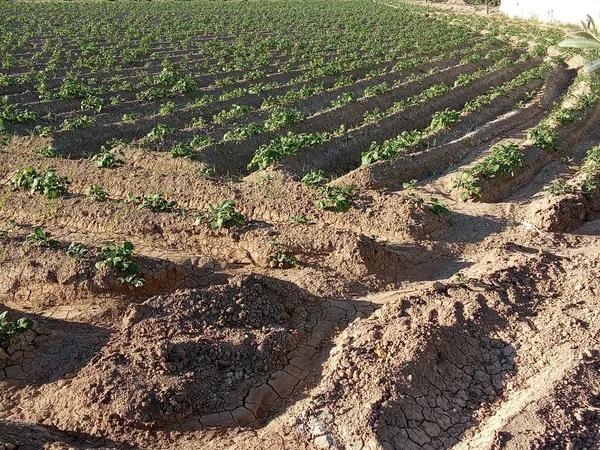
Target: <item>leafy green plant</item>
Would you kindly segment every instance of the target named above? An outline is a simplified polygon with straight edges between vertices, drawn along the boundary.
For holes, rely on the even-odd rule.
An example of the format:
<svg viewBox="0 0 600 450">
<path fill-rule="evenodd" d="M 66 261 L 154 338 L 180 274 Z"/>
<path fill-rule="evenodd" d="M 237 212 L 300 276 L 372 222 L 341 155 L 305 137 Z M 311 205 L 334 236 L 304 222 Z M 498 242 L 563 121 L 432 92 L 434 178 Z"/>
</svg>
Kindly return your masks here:
<svg viewBox="0 0 600 450">
<path fill-rule="evenodd" d="M 236 205 L 235 201 L 231 200 L 223 200 L 220 204 L 216 205 L 209 204 L 207 212 L 196 220 L 196 224 L 204 223 L 208 223 L 211 229 L 230 228 L 236 226 L 244 225 L 246 219 L 244 215 L 235 209 Z"/>
<path fill-rule="evenodd" d="M 284 127 L 292 125 L 299 122 L 304 118 L 304 114 L 300 111 L 295 109 L 276 109 L 271 115 L 265 122 L 265 129 L 268 131 L 275 131 Z"/>
<path fill-rule="evenodd" d="M 248 123 L 250 124 L 236 126 L 224 134 L 223 139 L 224 142 L 233 141 L 240 142 L 247 139 L 251 136 L 262 133 L 266 130 L 262 125 L 254 123 Z"/>
<path fill-rule="evenodd" d="M 189 145 L 195 149 L 199 149 L 207 146 L 214 142 L 214 140 L 210 137 L 206 135 L 197 135 L 192 138 Z"/>
<path fill-rule="evenodd" d="M 456 123 L 460 121 L 461 115 L 460 111 L 446 109 L 446 110 L 437 112 L 433 115 L 432 120 L 430 126 L 429 125 L 430 130 L 440 130 L 445 129 Z"/>
<path fill-rule="evenodd" d="M 558 43 L 559 47 L 596 50 L 600 49 L 600 33 L 592 17 L 588 15 L 587 17 L 587 21 L 582 22 L 583 31 L 576 32 L 573 36 Z M 587 64 L 586 69 L 590 72 L 600 70 L 600 59 Z"/>
<path fill-rule="evenodd" d="M 19 319 L 15 321 L 9 321 L 7 317 L 8 311 L 3 311 L 0 315 L 0 346 L 6 347 L 9 342 L 11 338 L 15 335 L 23 333 L 27 331 L 32 328 L 34 322 L 30 319 L 25 317 Z"/>
<path fill-rule="evenodd" d="M 51 233 L 47 231 L 40 227 L 36 227 L 32 233 L 26 237 L 23 243 L 23 247 L 27 249 L 32 247 L 45 248 L 53 248 L 57 246 L 59 242 L 51 238 Z"/>
<path fill-rule="evenodd" d="M 556 179 L 551 182 L 547 189 L 550 194 L 554 196 L 559 196 L 568 194 L 573 192 L 573 187 L 568 184 L 566 180 L 561 178 L 562 179 Z"/>
<path fill-rule="evenodd" d="M 579 183 L 580 189 L 583 195 L 587 197 L 592 197 L 598 193 L 600 186 L 597 180 L 593 177 L 587 174 L 584 174 Z"/>
<path fill-rule="evenodd" d="M 99 97 L 94 95 L 90 95 L 82 100 L 81 105 L 81 109 L 84 110 L 89 109 L 99 113 L 103 110 L 104 104 L 103 99 Z"/>
<path fill-rule="evenodd" d="M 91 116 L 82 115 L 77 117 L 72 118 L 68 118 L 64 120 L 61 126 L 61 130 L 66 131 L 70 131 L 78 129 L 88 128 L 92 126 L 96 123 L 96 119 Z"/>
<path fill-rule="evenodd" d="M 268 256 L 269 262 L 269 267 L 274 268 L 284 269 L 291 268 L 297 265 L 298 261 L 296 257 L 292 254 L 287 251 L 283 246 L 277 243 L 273 242 Z"/>
<path fill-rule="evenodd" d="M 333 186 L 326 186 L 319 189 L 323 197 L 316 202 L 316 207 L 320 209 L 329 210 L 339 212 L 344 212 L 350 209 L 353 203 L 353 191 L 351 187 Z"/>
<path fill-rule="evenodd" d="M 66 193 L 69 182 L 66 178 L 58 176 L 53 168 L 45 171 L 38 171 L 32 167 L 28 167 L 21 170 L 15 175 L 11 181 L 12 189 L 29 189 L 31 193 L 39 193 L 49 199 L 55 199 L 60 197 Z"/>
<path fill-rule="evenodd" d="M 382 82 L 382 83 L 370 86 L 369 86 L 364 90 L 363 97 L 367 98 L 370 97 L 374 96 L 379 95 L 387 91 L 390 87 L 389 83 L 385 82 Z"/>
<path fill-rule="evenodd" d="M 378 108 L 375 108 L 374 110 L 368 111 L 363 114 L 363 123 L 366 124 L 372 124 L 376 123 L 380 121 L 384 118 L 386 114 Z"/>
<path fill-rule="evenodd" d="M 151 142 L 159 141 L 160 142 L 164 141 L 166 137 L 174 133 L 175 130 L 171 127 L 165 124 L 158 124 L 152 128 L 146 136 L 147 140 Z"/>
<path fill-rule="evenodd" d="M 176 206 L 176 201 L 170 201 L 165 199 L 161 193 L 155 193 L 142 196 L 138 196 L 128 195 L 128 196 L 126 201 L 137 205 L 139 209 L 145 208 L 155 212 L 161 212 L 168 211 L 172 209 Z"/>
<path fill-rule="evenodd" d="M 207 126 L 207 122 L 205 118 L 200 116 L 201 117 L 198 117 L 194 118 L 188 126 L 190 128 L 197 129 L 201 129 Z"/>
<path fill-rule="evenodd" d="M 36 120 L 38 117 L 37 113 L 21 108 L 16 105 L 9 103 L 9 99 L 8 96 L 0 97 L 0 122 L 13 123 L 25 123 L 31 121 Z"/>
<path fill-rule="evenodd" d="M 248 165 L 248 169 L 264 169 L 274 162 L 287 155 L 290 155 L 302 148 L 317 145 L 326 141 L 329 137 L 329 133 L 299 134 L 288 133 L 286 136 L 279 136 L 269 143 L 259 147 L 251 161 Z"/>
<path fill-rule="evenodd" d="M 462 200 L 466 200 L 470 198 L 478 198 L 481 194 L 481 188 L 480 183 L 481 179 L 490 179 L 502 175 L 514 176 L 515 171 L 523 166 L 524 157 L 523 152 L 517 144 L 513 143 L 507 143 L 494 146 L 489 156 L 471 168 L 463 171 L 460 176 L 454 182 L 454 188 L 462 190 L 459 195 Z"/>
<path fill-rule="evenodd" d="M 423 133 L 418 130 L 414 130 L 410 131 L 406 130 L 395 138 L 387 140 L 380 144 L 373 142 L 367 151 L 363 153 L 361 158 L 363 165 L 368 165 L 378 161 L 392 159 L 399 155 L 405 149 L 410 147 L 422 139 Z"/>
<path fill-rule="evenodd" d="M 347 92 L 340 95 L 334 100 L 331 103 L 331 107 L 334 108 L 338 108 L 351 102 L 354 101 L 354 96 L 351 92 Z"/>
<path fill-rule="evenodd" d="M 440 216 L 448 216 L 450 213 L 449 209 L 446 203 L 443 202 L 436 198 L 431 198 L 431 199 L 428 203 L 430 208 L 432 212 Z"/>
<path fill-rule="evenodd" d="M 212 122 L 216 124 L 223 125 L 226 123 L 242 117 L 247 113 L 252 110 L 252 107 L 248 105 L 234 105 L 228 110 L 224 110 L 216 114 L 212 118 Z"/>
<path fill-rule="evenodd" d="M 414 179 L 407 182 L 402 183 L 402 186 L 404 190 L 411 191 L 415 189 L 417 184 L 418 180 Z"/>
<path fill-rule="evenodd" d="M 84 260 L 88 253 L 88 250 L 82 243 L 72 242 L 69 246 L 67 250 L 67 255 L 71 257 L 80 262 Z"/>
<path fill-rule="evenodd" d="M 160 106 L 159 115 L 166 116 L 174 113 L 176 109 L 176 105 L 174 102 L 170 101 Z"/>
<path fill-rule="evenodd" d="M 581 169 L 582 176 L 579 183 L 581 191 L 586 197 L 590 197 L 596 195 L 600 188 L 598 180 L 600 173 L 600 146 L 595 146 L 589 150 L 583 163 Z"/>
<path fill-rule="evenodd" d="M 209 178 L 214 177 L 215 173 L 215 169 L 212 167 L 203 167 L 198 170 L 198 173 L 201 177 L 205 178 Z"/>
<path fill-rule="evenodd" d="M 104 168 L 113 168 L 123 166 L 125 162 L 123 160 L 121 155 L 114 151 L 110 150 L 102 150 L 93 156 L 92 156 L 91 160 L 96 163 L 97 167 Z"/>
<path fill-rule="evenodd" d="M 322 171 L 311 171 L 305 174 L 301 180 L 301 182 L 308 186 L 318 186 L 324 184 L 328 182 L 327 178 Z"/>
<path fill-rule="evenodd" d="M 476 175 L 470 170 L 464 170 L 457 179 L 454 180 L 453 187 L 455 189 L 460 189 L 459 197 L 464 201 L 473 198 L 477 198 L 481 196 L 482 190 L 480 183 L 480 177 Z"/>
<path fill-rule="evenodd" d="M 180 142 L 171 147 L 170 153 L 173 158 L 192 158 L 196 153 L 193 147 L 188 143 Z"/>
<path fill-rule="evenodd" d="M 124 113 L 122 117 L 122 121 L 125 123 L 134 123 L 140 118 L 140 114 L 138 113 L 133 112 L 131 113 Z"/>
<path fill-rule="evenodd" d="M 44 146 L 46 147 L 41 147 L 37 149 L 36 149 L 35 153 L 36 155 L 48 158 L 54 158 L 58 157 L 58 153 L 56 149 L 52 146 Z"/>
<path fill-rule="evenodd" d="M 465 275 L 465 274 L 459 271 L 452 276 L 452 280 L 457 284 L 462 287 L 466 287 L 469 284 L 473 282 L 473 280 Z"/>
<path fill-rule="evenodd" d="M 559 141 L 559 137 L 557 131 L 551 128 L 547 125 L 542 124 L 536 127 L 530 131 L 528 135 L 528 139 L 532 141 L 536 147 L 541 149 L 556 150 L 558 149 Z"/>
<path fill-rule="evenodd" d="M 90 198 L 95 201 L 99 202 L 103 202 L 107 200 L 108 198 L 108 192 L 106 188 L 100 185 L 92 184 L 88 189 L 87 193 Z"/>
<path fill-rule="evenodd" d="M 119 245 L 112 241 L 108 241 L 101 251 L 103 259 L 95 263 L 96 270 L 107 269 L 116 273 L 120 282 L 129 284 L 135 287 L 142 287 L 146 281 L 140 276 L 138 264 L 132 257 L 134 246 L 131 242 L 126 241 Z"/>
<path fill-rule="evenodd" d="M 33 132 L 37 135 L 43 137 L 47 137 L 51 135 L 53 131 L 53 130 L 51 126 L 46 126 L 38 125 L 34 128 Z"/>
<path fill-rule="evenodd" d="M 311 223 L 309 219 L 304 215 L 295 215 L 290 217 L 290 222 L 298 224 L 309 224 Z"/>
</svg>

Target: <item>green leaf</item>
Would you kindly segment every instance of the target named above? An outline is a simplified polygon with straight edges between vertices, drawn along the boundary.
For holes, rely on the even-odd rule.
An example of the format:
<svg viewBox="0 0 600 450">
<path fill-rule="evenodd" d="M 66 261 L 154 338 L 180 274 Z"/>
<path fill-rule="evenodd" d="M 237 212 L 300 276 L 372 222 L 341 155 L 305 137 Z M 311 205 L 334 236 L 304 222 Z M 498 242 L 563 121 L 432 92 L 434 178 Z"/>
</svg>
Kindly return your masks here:
<svg viewBox="0 0 600 450">
<path fill-rule="evenodd" d="M 600 41 L 592 38 L 582 37 L 573 37 L 560 42 L 558 45 L 559 47 L 568 48 L 596 48 L 600 49 Z"/>
<path fill-rule="evenodd" d="M 586 71 L 591 72 L 589 73 L 594 72 L 600 70 L 600 59 L 590 63 L 585 66 Z"/>
</svg>

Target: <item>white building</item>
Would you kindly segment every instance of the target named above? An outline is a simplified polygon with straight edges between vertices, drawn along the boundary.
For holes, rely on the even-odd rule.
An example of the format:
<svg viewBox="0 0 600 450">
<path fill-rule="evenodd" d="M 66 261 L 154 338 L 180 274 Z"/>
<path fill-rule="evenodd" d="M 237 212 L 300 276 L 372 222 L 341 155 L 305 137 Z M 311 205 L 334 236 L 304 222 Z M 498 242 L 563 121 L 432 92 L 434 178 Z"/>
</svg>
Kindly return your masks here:
<svg viewBox="0 0 600 450">
<path fill-rule="evenodd" d="M 535 19 L 546 22 L 578 23 L 585 20 L 587 13 L 595 18 L 600 19 L 600 0 L 501 0 L 501 11 L 509 16 L 530 19 Z"/>
</svg>

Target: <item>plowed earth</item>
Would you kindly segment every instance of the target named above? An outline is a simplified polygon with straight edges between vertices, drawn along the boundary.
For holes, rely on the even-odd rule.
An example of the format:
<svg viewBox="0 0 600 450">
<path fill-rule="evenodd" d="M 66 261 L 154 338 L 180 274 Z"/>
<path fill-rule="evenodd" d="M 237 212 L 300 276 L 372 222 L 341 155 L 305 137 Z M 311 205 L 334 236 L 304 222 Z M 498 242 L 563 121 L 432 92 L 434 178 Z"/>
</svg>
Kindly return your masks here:
<svg viewBox="0 0 600 450">
<path fill-rule="evenodd" d="M 533 55 L 516 64 L 488 72 L 472 84 L 373 124 L 355 128 L 366 110 L 383 109 L 430 86 L 485 67 L 487 63 L 460 63 L 460 58 L 446 57 L 427 65 L 443 69 L 418 82 L 403 84 L 381 95 L 322 112 L 341 91 L 318 94 L 298 106 L 311 118 L 279 131 L 210 147 L 196 159 L 175 159 L 161 149 L 138 142 L 155 123 L 151 119 L 135 126 L 115 123 L 132 105 L 110 110 L 96 128 L 42 137 L 26 133 L 36 124 L 9 126 L 10 139 L 0 153 L 0 301 L 12 320 L 26 315 L 35 321 L 32 329 L 14 337 L 0 349 L 0 449 L 127 448 L 169 449 L 587 449 L 600 448 L 600 200 L 575 194 L 551 196 L 546 188 L 556 178 L 576 179 L 586 152 L 600 143 L 600 108 L 595 104 L 573 123 L 559 128 L 559 150 L 538 149 L 527 141 L 527 133 L 567 97 L 581 66 L 577 63 L 558 64 L 545 75 L 500 98 L 400 159 L 361 166 L 360 156 L 373 141 L 381 142 L 405 131 L 426 127 L 435 111 L 462 108 L 469 100 L 541 63 L 542 58 Z M 516 173 L 486 180 L 478 201 L 460 201 L 452 183 L 461 170 L 483 160 L 500 141 L 524 143 L 525 163 Z M 246 166 L 257 148 L 284 132 L 314 132 L 335 129 L 344 122 L 351 131 L 285 158 L 265 170 L 251 171 Z M 94 267 L 105 241 L 132 241 L 145 285 L 137 288 L 120 282 L 112 272 Z M 67 195 L 53 201 L 10 186 L 18 168 L 55 169 L 70 180 Z M 317 169 L 337 178 L 331 185 L 354 186 L 353 206 L 345 213 L 314 208 L 321 192 L 299 181 L 308 171 Z M 207 206 L 231 198 L 247 219 L 243 226 L 214 230 L 193 221 Z M 86 158 L 110 138 L 126 136 L 134 142 L 118 148 L 126 164 L 113 169 L 102 169 Z M 128 194 L 143 195 L 156 191 L 178 202 L 173 211 L 153 212 L 124 202 Z M 22 244 L 38 225 L 49 231 L 58 244 L 51 248 L 26 247 Z M 271 257 L 274 242 L 299 260 L 293 268 L 274 269 Z M 85 193 L 91 184 L 108 187 L 109 201 L 93 202 Z M 70 242 L 83 243 L 89 251 L 81 261 L 66 255 Z M 184 113 L 169 118 L 183 140 L 189 118 Z M 40 157 L 34 150 L 52 144 L 61 152 L 57 158 Z M 59 114 L 71 107 L 58 102 L 35 106 Z M 436 212 L 432 198 L 444 201 L 450 214 Z M 215 177 L 200 177 L 198 168 L 216 167 Z M 353 87 L 358 94 L 375 81 L 364 80 Z M 384 76 L 393 82 L 410 74 L 391 72 Z M 401 184 L 415 179 L 417 185 L 407 190 Z M 213 136 L 222 136 L 228 128 L 215 128 Z"/>
</svg>

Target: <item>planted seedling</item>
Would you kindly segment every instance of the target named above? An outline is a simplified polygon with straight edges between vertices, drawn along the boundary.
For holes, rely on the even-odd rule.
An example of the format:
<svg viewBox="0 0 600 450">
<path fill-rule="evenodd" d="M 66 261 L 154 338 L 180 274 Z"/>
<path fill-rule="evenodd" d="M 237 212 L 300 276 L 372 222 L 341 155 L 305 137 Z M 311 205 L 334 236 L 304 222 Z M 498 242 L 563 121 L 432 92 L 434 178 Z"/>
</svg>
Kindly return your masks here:
<svg viewBox="0 0 600 450">
<path fill-rule="evenodd" d="M 466 286 L 474 281 L 474 280 L 468 277 L 463 273 L 462 272 L 458 272 L 454 274 L 452 278 L 454 282 L 458 285 L 462 287 L 466 287 Z"/>
<path fill-rule="evenodd" d="M 173 158 L 191 158 L 194 156 L 195 152 L 194 148 L 190 144 L 182 142 L 180 142 L 171 147 L 170 153 Z"/>
<path fill-rule="evenodd" d="M 144 285 L 145 281 L 140 275 L 138 266 L 136 262 L 132 257 L 134 247 L 132 243 L 128 241 L 123 242 L 123 244 L 119 245 L 112 241 L 108 241 L 102 249 L 103 260 L 96 262 L 95 266 L 98 270 L 103 269 L 107 269 L 114 272 L 118 276 L 118 280 L 122 283 L 126 283 L 136 287 L 140 287 Z"/>
<path fill-rule="evenodd" d="M 308 186 L 318 186 L 327 183 L 328 181 L 323 172 L 324 171 L 312 171 L 305 174 L 301 180 L 301 182 Z"/>
<path fill-rule="evenodd" d="M 313 223 L 304 215 L 295 215 L 290 217 L 290 222 L 298 224 L 309 224 Z"/>
<path fill-rule="evenodd" d="M 202 177 L 205 178 L 209 178 L 214 177 L 215 173 L 215 169 L 212 167 L 203 167 L 198 170 L 198 174 Z"/>
<path fill-rule="evenodd" d="M 407 191 L 411 191 L 414 190 L 416 186 L 418 181 L 415 179 L 413 179 L 408 182 L 404 182 L 402 185 L 403 189 Z"/>
<path fill-rule="evenodd" d="M 165 199 L 161 193 L 155 193 L 142 196 L 138 196 L 128 195 L 126 201 L 137 205 L 140 210 L 144 208 L 149 209 L 154 212 L 161 212 L 168 211 L 172 209 L 176 206 L 176 201 L 170 201 Z"/>
<path fill-rule="evenodd" d="M 40 227 L 35 227 L 34 232 L 27 236 L 23 243 L 23 246 L 26 250 L 32 247 L 45 248 L 54 248 L 58 245 L 58 241 L 51 238 L 51 233 L 47 231 Z"/>
<path fill-rule="evenodd" d="M 36 150 L 35 153 L 36 155 L 48 158 L 55 158 L 59 155 L 58 154 L 57 150 L 52 146 L 44 146 L 46 147 L 41 147 Z"/>
<path fill-rule="evenodd" d="M 160 142 L 164 141 L 165 138 L 174 133 L 175 130 L 171 127 L 167 125 L 163 124 L 159 124 L 152 128 L 146 137 L 148 141 L 153 142 L 159 141 Z"/>
<path fill-rule="evenodd" d="M 532 141 L 536 147 L 541 149 L 554 150 L 558 150 L 559 141 L 559 137 L 557 132 L 553 129 L 546 125 L 540 125 L 530 131 L 528 135 L 528 139 Z"/>
<path fill-rule="evenodd" d="M 218 205 L 209 204 L 208 211 L 203 215 L 197 218 L 196 224 L 204 223 L 208 223 L 211 229 L 231 228 L 231 227 L 244 225 L 246 219 L 244 215 L 235 210 L 236 204 L 234 200 L 224 200 Z"/>
<path fill-rule="evenodd" d="M 518 145 L 514 143 L 506 143 L 497 145 L 493 148 L 489 156 L 471 168 L 464 171 L 461 174 L 454 182 L 454 188 L 462 190 L 458 196 L 464 201 L 470 198 L 476 198 L 481 196 L 482 189 L 480 183 L 482 179 L 491 179 L 503 175 L 514 176 L 516 170 L 523 166 L 524 156 L 522 151 Z"/>
<path fill-rule="evenodd" d="M 94 156 L 92 156 L 91 160 L 96 163 L 97 167 L 104 168 L 112 168 L 119 167 L 124 165 L 124 161 L 119 154 L 113 151 L 109 150 L 102 150 Z"/>
<path fill-rule="evenodd" d="M 429 202 L 429 206 L 433 213 L 443 217 L 444 216 L 448 216 L 450 213 L 449 209 L 446 203 L 443 202 L 436 198 L 432 198 Z"/>
<path fill-rule="evenodd" d="M 446 110 L 437 112 L 433 115 L 431 123 L 429 127 L 431 131 L 436 131 L 446 129 L 452 125 L 460 121 L 461 113 L 458 111 L 446 109 Z"/>
<path fill-rule="evenodd" d="M 29 189 L 32 194 L 37 192 L 49 199 L 55 199 L 60 197 L 66 193 L 69 182 L 66 178 L 57 175 L 54 169 L 50 169 L 46 171 L 38 171 L 32 167 L 28 167 L 19 171 L 13 178 L 11 182 L 12 187 L 16 190 L 21 189 Z"/>
<path fill-rule="evenodd" d="M 345 212 L 351 208 L 353 200 L 353 191 L 351 187 L 333 186 L 326 186 L 320 189 L 321 194 L 324 196 L 316 202 L 316 208 L 327 210 L 338 212 Z"/>
<path fill-rule="evenodd" d="M 23 333 L 32 328 L 34 322 L 30 319 L 25 317 L 19 319 L 15 321 L 9 321 L 7 317 L 8 310 L 0 313 L 0 346 L 6 347 L 9 342 L 11 338 L 15 335 Z"/>
<path fill-rule="evenodd" d="M 89 197 L 93 200 L 99 202 L 103 202 L 107 200 L 108 198 L 108 192 L 106 188 L 100 185 L 98 185 L 94 184 L 89 187 L 88 192 L 87 192 Z"/>
<path fill-rule="evenodd" d="M 159 115 L 166 116 L 174 113 L 176 108 L 176 104 L 174 102 L 170 101 L 160 106 Z"/>
<path fill-rule="evenodd" d="M 548 192 L 553 196 L 559 196 L 568 194 L 574 191 L 572 186 L 570 186 L 564 178 L 559 178 L 561 179 L 556 179 L 551 182 L 547 189 Z"/>
<path fill-rule="evenodd" d="M 285 269 L 294 267 L 298 262 L 297 258 L 286 250 L 282 245 L 274 242 L 272 242 L 270 252 L 268 256 L 269 262 L 269 267 L 274 268 Z"/>
<path fill-rule="evenodd" d="M 79 262 L 83 261 L 88 253 L 88 250 L 82 243 L 72 242 L 69 246 L 67 250 L 67 255 L 75 259 Z"/>
</svg>

